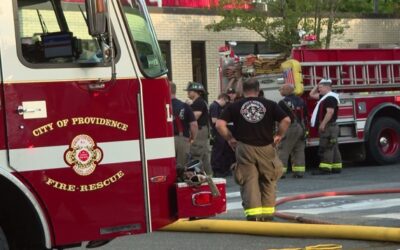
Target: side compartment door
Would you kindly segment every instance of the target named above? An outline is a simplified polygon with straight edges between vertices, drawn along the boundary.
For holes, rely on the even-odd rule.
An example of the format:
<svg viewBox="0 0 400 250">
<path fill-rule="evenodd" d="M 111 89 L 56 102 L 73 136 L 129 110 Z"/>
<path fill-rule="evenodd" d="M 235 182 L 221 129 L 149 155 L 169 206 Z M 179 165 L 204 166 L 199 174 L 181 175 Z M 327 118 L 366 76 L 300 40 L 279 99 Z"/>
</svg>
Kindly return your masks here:
<svg viewBox="0 0 400 250">
<path fill-rule="evenodd" d="M 8 143 L 9 165 L 17 176 L 30 186 L 46 213 L 53 232 L 54 244 L 58 246 L 84 241 L 113 238 L 119 235 L 142 233 L 146 231 L 143 184 L 139 140 L 138 110 L 137 99 L 139 88 L 124 42 L 118 40 L 121 31 L 115 26 L 115 45 L 117 49 L 117 79 L 110 82 L 111 74 L 110 64 L 103 60 L 98 40 L 90 36 L 85 21 L 85 6 L 83 1 L 36 1 L 25 1 L 19 0 L 6 3 L 14 2 L 14 18 L 10 17 L 8 28 L 4 27 L 10 35 L 3 39 L 13 42 L 5 49 L 3 58 L 7 58 L 7 63 L 3 65 L 6 121 Z M 14 28 L 13 19 L 18 21 Z"/>
</svg>

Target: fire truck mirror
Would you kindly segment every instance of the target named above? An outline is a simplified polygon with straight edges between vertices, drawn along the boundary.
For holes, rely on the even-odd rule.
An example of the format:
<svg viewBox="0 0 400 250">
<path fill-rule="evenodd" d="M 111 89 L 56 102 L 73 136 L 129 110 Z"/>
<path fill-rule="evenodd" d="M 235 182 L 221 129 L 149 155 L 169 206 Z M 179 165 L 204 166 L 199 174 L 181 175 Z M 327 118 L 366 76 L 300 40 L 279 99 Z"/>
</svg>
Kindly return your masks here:
<svg viewBox="0 0 400 250">
<path fill-rule="evenodd" d="M 87 13 L 87 23 L 90 35 L 95 36 L 99 36 L 105 34 L 107 29 L 106 13 L 105 2 L 107 0 L 87 0 L 85 1 Z"/>
</svg>

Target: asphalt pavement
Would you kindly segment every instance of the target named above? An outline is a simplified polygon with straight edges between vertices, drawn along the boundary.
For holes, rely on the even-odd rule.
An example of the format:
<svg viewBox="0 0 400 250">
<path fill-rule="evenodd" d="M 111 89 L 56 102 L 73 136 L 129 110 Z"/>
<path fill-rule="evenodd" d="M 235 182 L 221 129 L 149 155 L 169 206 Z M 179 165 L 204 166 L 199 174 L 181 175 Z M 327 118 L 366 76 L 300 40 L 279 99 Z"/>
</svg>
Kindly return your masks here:
<svg viewBox="0 0 400 250">
<path fill-rule="evenodd" d="M 305 197 L 315 194 L 325 194 L 320 197 L 311 199 L 302 199 L 285 203 L 277 206 L 277 211 L 286 214 L 299 216 L 305 218 L 337 224 L 400 228 L 400 194 L 396 192 L 392 193 L 384 193 L 383 191 L 400 189 L 400 163 L 388 166 L 374 166 L 346 164 L 341 174 L 337 174 L 318 176 L 311 175 L 308 170 L 304 178 L 300 179 L 291 178 L 289 173 L 286 178 L 279 181 L 277 195 L 279 200 L 301 195 Z M 288 237 L 284 235 L 280 237 L 260 236 L 241 234 L 211 233 L 167 232 L 154 232 L 150 234 L 124 237 L 113 240 L 109 244 L 97 249 L 125 250 L 132 249 L 153 249 L 157 250 L 188 249 L 194 250 L 211 249 L 249 250 L 284 249 L 303 249 L 307 246 L 326 244 L 335 244 L 345 249 L 378 249 L 393 250 L 400 249 L 400 242 L 393 242 L 320 238 L 303 237 L 299 238 Z M 226 220 L 245 220 L 238 186 L 234 182 L 232 177 L 227 177 L 227 191 L 228 209 L 227 213 L 216 216 L 215 219 Z M 276 222 L 288 223 L 292 222 L 277 217 Z M 347 195 L 334 195 L 338 193 Z"/>
</svg>

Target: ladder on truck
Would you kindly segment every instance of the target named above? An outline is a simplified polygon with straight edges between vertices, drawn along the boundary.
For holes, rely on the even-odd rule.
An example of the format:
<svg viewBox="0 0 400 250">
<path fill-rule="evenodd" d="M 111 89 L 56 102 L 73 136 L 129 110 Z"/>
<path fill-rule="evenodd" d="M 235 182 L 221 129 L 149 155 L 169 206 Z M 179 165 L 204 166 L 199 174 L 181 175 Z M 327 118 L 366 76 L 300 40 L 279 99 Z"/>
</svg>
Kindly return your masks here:
<svg viewBox="0 0 400 250">
<path fill-rule="evenodd" d="M 372 89 L 400 89 L 400 61 L 343 61 L 339 62 L 300 62 L 302 70 L 304 87 L 309 90 L 319 82 L 323 78 L 327 78 L 331 79 L 333 88 L 338 89 L 350 89 L 354 90 L 359 89 L 359 90 Z"/>
</svg>

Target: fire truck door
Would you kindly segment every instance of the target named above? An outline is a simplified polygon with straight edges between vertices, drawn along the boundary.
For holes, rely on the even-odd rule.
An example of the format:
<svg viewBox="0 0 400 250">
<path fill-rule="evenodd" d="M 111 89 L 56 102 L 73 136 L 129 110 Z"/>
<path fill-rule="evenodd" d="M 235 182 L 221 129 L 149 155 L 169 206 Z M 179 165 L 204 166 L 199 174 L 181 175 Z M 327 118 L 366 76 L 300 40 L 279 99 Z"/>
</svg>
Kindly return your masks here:
<svg viewBox="0 0 400 250">
<path fill-rule="evenodd" d="M 48 216 L 53 230 L 55 244 L 60 245 L 92 239 L 111 238 L 119 235 L 146 232 L 146 212 L 144 206 L 144 190 L 139 142 L 138 101 L 139 86 L 124 42 L 119 39 L 121 31 L 115 26 L 115 36 L 117 79 L 110 81 L 111 71 L 109 63 L 105 62 L 100 51 L 99 41 L 89 35 L 81 10 L 85 9 L 84 2 L 76 1 L 61 1 L 60 10 L 53 11 L 53 3 L 59 1 L 41 1 L 37 4 L 21 1 L 20 5 L 13 7 L 18 24 L 0 27 L 2 40 L 10 42 L 1 48 L 3 80 L 2 89 L 4 96 L 8 156 L 10 169 L 31 188 Z M 56 16 L 65 8 L 67 12 L 64 25 L 58 25 L 63 19 Z M 1 20 L 11 25 L 14 20 L 13 15 L 9 15 L 9 20 Z M 12 1 L 7 1 L 6 5 L 11 8 Z"/>
</svg>

